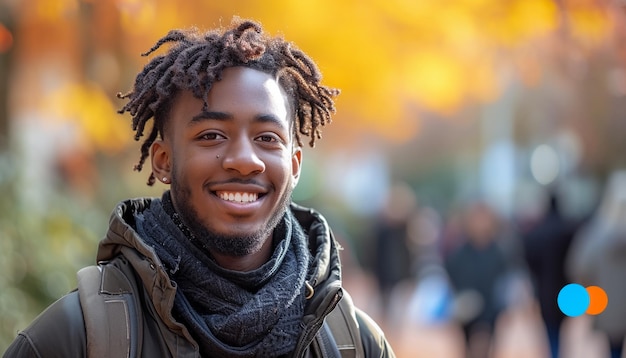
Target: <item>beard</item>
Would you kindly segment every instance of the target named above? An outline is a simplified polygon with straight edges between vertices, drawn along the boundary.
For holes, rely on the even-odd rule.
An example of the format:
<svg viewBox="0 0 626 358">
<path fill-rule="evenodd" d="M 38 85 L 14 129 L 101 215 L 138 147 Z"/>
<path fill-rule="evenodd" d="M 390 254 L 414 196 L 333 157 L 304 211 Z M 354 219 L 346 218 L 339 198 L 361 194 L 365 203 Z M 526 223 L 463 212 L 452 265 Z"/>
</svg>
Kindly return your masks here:
<svg viewBox="0 0 626 358">
<path fill-rule="evenodd" d="M 252 254 L 259 251 L 267 239 L 269 239 L 274 229 L 284 216 L 290 204 L 292 191 L 291 186 L 287 189 L 279 199 L 278 205 L 276 209 L 270 217 L 265 226 L 256 231 L 245 234 L 235 234 L 221 233 L 203 223 L 200 218 L 197 212 L 191 205 L 191 192 L 187 186 L 179 184 L 175 174 L 173 174 L 171 188 L 172 196 L 176 198 L 176 209 L 182 220 L 189 229 L 192 234 L 209 252 L 213 252 L 228 256 L 236 257 L 240 257 Z"/>
</svg>

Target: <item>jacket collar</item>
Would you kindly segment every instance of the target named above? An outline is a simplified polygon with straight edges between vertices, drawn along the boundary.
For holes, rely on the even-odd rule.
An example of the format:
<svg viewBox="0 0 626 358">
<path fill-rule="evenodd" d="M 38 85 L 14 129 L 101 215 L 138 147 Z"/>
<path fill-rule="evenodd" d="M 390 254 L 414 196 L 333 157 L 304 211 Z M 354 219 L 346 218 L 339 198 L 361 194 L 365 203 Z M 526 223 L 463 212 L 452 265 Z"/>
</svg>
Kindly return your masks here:
<svg viewBox="0 0 626 358">
<path fill-rule="evenodd" d="M 313 259 L 309 272 L 307 280 L 314 290 L 314 296 L 310 301 L 316 301 L 333 292 L 337 291 L 341 285 L 341 270 L 339 256 L 340 247 L 334 238 L 326 219 L 317 211 L 292 203 L 290 207 L 295 217 L 309 238 L 309 248 Z M 113 211 L 110 218 L 108 231 L 105 237 L 99 244 L 97 255 L 97 261 L 110 260 L 122 252 L 131 249 L 135 250 L 155 267 L 161 269 L 156 271 L 161 276 L 152 280 L 156 286 L 164 285 L 168 287 L 157 287 L 161 291 L 169 291 L 165 289 L 171 287 L 176 292 L 166 273 L 162 268 L 161 262 L 152 248 L 145 244 L 134 228 L 134 214 L 146 210 L 155 198 L 137 198 L 120 202 Z"/>
</svg>

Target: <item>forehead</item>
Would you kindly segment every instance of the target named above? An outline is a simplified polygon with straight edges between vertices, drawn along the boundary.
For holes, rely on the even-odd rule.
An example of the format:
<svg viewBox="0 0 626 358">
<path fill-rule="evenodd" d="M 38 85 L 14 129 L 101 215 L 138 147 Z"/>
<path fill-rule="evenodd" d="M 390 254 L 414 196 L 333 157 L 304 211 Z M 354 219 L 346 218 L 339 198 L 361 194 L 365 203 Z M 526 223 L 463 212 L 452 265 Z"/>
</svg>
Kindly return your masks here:
<svg viewBox="0 0 626 358">
<path fill-rule="evenodd" d="M 291 123 L 291 108 L 288 97 L 279 82 L 270 74 L 251 68 L 238 66 L 224 69 L 220 81 L 214 82 L 206 98 L 201 99 L 196 97 L 188 90 L 181 91 L 172 103 L 171 116 L 177 123 L 189 121 L 195 117 L 203 114 L 203 106 L 206 102 L 206 111 L 212 115 L 218 114 L 224 118 L 251 119 L 267 116 L 271 116 L 284 123 L 288 128 Z"/>
<path fill-rule="evenodd" d="M 263 108 L 267 108 L 267 110 L 283 112 L 286 117 L 287 105 L 287 97 L 282 87 L 272 75 L 252 68 L 238 66 L 227 68 L 222 72 L 221 80 L 214 83 L 208 95 L 207 102 L 209 109 L 215 109 L 220 106 L 225 106 L 235 104 L 240 106 L 243 105 L 259 109 Z"/>
</svg>

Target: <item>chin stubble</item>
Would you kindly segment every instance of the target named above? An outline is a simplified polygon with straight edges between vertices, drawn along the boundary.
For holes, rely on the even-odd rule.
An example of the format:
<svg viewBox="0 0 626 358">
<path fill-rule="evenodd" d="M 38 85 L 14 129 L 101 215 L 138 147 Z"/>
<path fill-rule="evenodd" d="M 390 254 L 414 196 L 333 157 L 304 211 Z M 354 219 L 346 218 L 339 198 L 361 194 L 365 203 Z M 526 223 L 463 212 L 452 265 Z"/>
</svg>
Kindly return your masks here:
<svg viewBox="0 0 626 358">
<path fill-rule="evenodd" d="M 173 175 L 171 188 L 172 194 L 176 197 L 177 209 L 179 214 L 183 221 L 188 227 L 195 238 L 200 243 L 202 247 L 210 252 L 218 253 L 222 255 L 237 257 L 245 256 L 258 252 L 264 244 L 266 239 L 270 238 L 274 229 L 284 216 L 291 200 L 291 196 L 292 190 L 287 190 L 282 196 L 279 201 L 279 205 L 264 227 L 257 231 L 244 235 L 221 233 L 205 225 L 200 221 L 200 217 L 196 211 L 190 204 L 191 193 L 189 189 L 178 185 L 179 182 Z"/>
</svg>

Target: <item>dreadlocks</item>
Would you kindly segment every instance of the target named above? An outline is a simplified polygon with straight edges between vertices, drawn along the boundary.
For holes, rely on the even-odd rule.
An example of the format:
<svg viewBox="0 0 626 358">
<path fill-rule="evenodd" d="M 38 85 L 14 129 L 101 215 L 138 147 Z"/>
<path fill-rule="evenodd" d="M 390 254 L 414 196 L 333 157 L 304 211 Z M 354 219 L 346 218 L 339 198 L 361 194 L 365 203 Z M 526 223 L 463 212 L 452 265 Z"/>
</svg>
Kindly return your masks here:
<svg viewBox="0 0 626 358">
<path fill-rule="evenodd" d="M 146 123 L 154 117 L 153 127 L 141 147 L 141 156 L 134 169 L 140 172 L 148 156 L 151 145 L 159 135 L 163 138 L 165 126 L 173 100 L 180 90 L 190 90 L 196 97 L 204 100 L 204 110 L 207 106 L 206 99 L 213 83 L 220 80 L 222 72 L 225 68 L 236 66 L 245 66 L 271 74 L 275 76 L 289 97 L 289 102 L 293 110 L 293 132 L 299 146 L 302 146 L 301 135 L 310 136 L 309 146 L 314 147 L 316 139 L 321 139 L 321 127 L 330 122 L 331 116 L 335 111 L 333 98 L 339 94 L 339 90 L 320 85 L 321 75 L 315 63 L 303 52 L 279 37 L 269 37 L 263 33 L 260 25 L 254 22 L 235 19 L 230 29 L 219 29 L 200 34 L 197 29 L 187 30 L 172 30 L 141 56 L 148 56 L 168 42 L 173 44 L 166 54 L 153 58 L 136 77 L 133 90 L 125 94 L 118 93 L 119 98 L 130 101 L 118 111 L 121 115 L 128 111 L 132 117 L 132 127 L 137 141 L 143 136 Z M 154 185 L 155 179 L 151 172 L 147 185 Z"/>
</svg>

